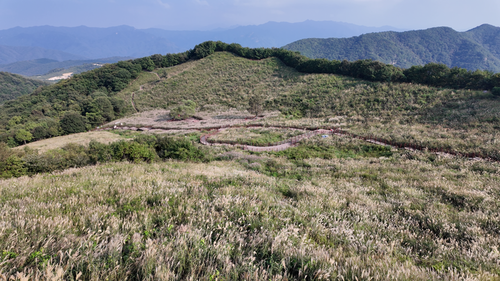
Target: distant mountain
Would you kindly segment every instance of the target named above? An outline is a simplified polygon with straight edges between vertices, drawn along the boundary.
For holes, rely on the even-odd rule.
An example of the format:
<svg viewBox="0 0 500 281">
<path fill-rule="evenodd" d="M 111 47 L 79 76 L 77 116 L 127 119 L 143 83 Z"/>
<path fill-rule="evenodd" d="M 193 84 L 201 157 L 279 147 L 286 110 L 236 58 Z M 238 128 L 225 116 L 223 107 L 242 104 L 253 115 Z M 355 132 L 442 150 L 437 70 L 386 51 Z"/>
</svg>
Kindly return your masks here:
<svg viewBox="0 0 500 281">
<path fill-rule="evenodd" d="M 283 47 L 289 50 L 297 51 L 310 58 L 324 58 L 332 60 L 342 60 L 346 59 L 350 61 L 362 59 L 371 59 L 406 68 L 416 65 L 421 65 L 432 62 L 443 63 L 450 67 L 459 67 L 471 70 L 479 69 L 500 72 L 500 28 L 485 24 L 465 32 L 459 32 L 447 27 L 440 27 L 423 30 L 402 32 L 388 32 L 372 33 L 350 38 L 305 39 L 294 42 Z"/>
<path fill-rule="evenodd" d="M 15 62 L 7 65 L 0 65 L 0 71 L 2 71 L 19 74 L 26 76 L 37 76 L 46 74 L 49 72 L 55 72 L 59 70 L 71 68 L 84 65 L 93 65 L 95 64 L 100 65 L 106 63 L 114 63 L 123 60 L 127 60 L 132 58 L 130 57 L 114 57 L 110 58 L 89 60 L 70 60 L 61 62 L 56 60 L 48 59 L 40 59 L 24 61 Z M 82 68 L 84 72 L 100 66 L 96 66 L 94 67 L 86 67 Z M 79 73 L 82 71 L 71 71 L 75 73 Z"/>
<path fill-rule="evenodd" d="M 154 54 L 176 53 L 185 51 L 200 43 L 209 40 L 215 41 L 219 40 L 229 43 L 238 43 L 246 47 L 278 47 L 300 39 L 314 37 L 346 37 L 359 35 L 365 33 L 392 30 L 397 30 L 391 27 L 367 27 L 344 23 L 334 22 L 324 22 L 307 21 L 300 23 L 284 23 L 270 22 L 265 24 L 253 26 L 244 26 L 225 30 L 203 31 L 170 31 L 159 29 L 137 29 L 127 26 L 122 26 L 106 28 L 94 28 L 82 26 L 78 27 L 60 27 L 44 26 L 23 28 L 18 27 L 0 31 L 0 45 L 36 47 L 60 51 L 71 54 L 75 54 L 73 58 L 60 59 L 53 56 L 45 56 L 27 57 L 17 56 L 12 61 L 0 61 L 0 64 L 43 58 L 48 58 L 60 61 L 73 59 L 91 59 L 117 56 L 128 57 L 141 57 Z M 0 50 L 0 59 L 4 51 Z"/>
<path fill-rule="evenodd" d="M 120 56 L 140 57 L 157 53 L 165 53 L 170 50 L 176 52 L 180 50 L 166 40 L 141 31 L 129 26 L 122 26 L 107 28 L 94 28 L 82 26 L 78 27 L 62 27 L 41 26 L 25 28 L 18 27 L 0 31 L 0 44 L 14 46 L 35 46 L 80 55 L 79 59 L 85 58 L 90 59 Z"/>
<path fill-rule="evenodd" d="M 27 60 L 31 60 L 45 58 L 50 59 L 58 61 L 69 60 L 79 60 L 85 58 L 82 56 L 70 54 L 62 51 L 45 49 L 41 47 L 31 46 L 6 46 L 0 45 L 0 64 L 7 64 L 12 63 L 18 61 Z"/>
<path fill-rule="evenodd" d="M 298 23 L 276 22 L 270 22 L 260 25 L 242 26 L 231 29 L 224 30 L 204 31 L 171 31 L 159 29 L 146 29 L 142 31 L 167 39 L 175 44 L 181 49 L 186 50 L 199 43 L 210 40 L 215 41 L 222 41 L 228 43 L 237 43 L 245 47 L 255 48 L 262 47 L 268 48 L 273 47 L 280 47 L 291 42 L 301 39 L 314 37 L 323 38 L 335 37 L 340 38 L 360 35 L 365 33 L 387 31 L 398 31 L 397 28 L 387 26 L 381 27 L 369 27 L 340 22 L 328 21 L 306 21 Z"/>
<path fill-rule="evenodd" d="M 22 95 L 25 95 L 30 93 L 40 86 L 48 85 L 48 83 L 43 82 L 39 80 L 31 79 L 26 78 L 20 75 L 13 74 L 4 72 L 0 72 L 0 104 L 8 100 L 12 100 Z"/>
</svg>

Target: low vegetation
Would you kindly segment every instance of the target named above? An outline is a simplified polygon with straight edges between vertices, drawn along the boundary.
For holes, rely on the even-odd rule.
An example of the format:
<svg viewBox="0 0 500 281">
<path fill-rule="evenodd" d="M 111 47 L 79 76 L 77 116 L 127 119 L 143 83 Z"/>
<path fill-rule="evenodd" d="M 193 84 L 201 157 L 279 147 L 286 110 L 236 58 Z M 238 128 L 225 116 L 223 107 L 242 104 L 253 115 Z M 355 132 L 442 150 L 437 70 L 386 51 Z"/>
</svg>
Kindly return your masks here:
<svg viewBox="0 0 500 281">
<path fill-rule="evenodd" d="M 207 42 L 186 53 L 151 57 L 106 66 L 39 90 L 30 96 L 6 103 L 0 114 L 0 185 L 0 279 L 77 280 L 495 280 L 499 278 L 500 210 L 500 163 L 486 159 L 456 156 L 431 150 L 445 148 L 464 153 L 474 152 L 499 160 L 500 102 L 493 87 L 496 75 L 490 74 L 474 78 L 491 88 L 479 90 L 456 89 L 398 82 L 410 72 L 368 61 L 350 63 L 309 60 L 292 52 L 276 49 L 249 49 L 217 42 Z M 344 132 L 402 143 L 414 143 L 430 148 L 415 151 L 371 143 L 346 135 L 317 135 L 280 152 L 249 152 L 230 146 L 202 146 L 198 140 L 209 131 L 193 131 L 218 126 L 225 127 L 212 137 L 216 141 L 261 145 L 277 142 L 299 135 L 304 131 L 283 128 L 341 128 Z M 168 135 L 124 131 L 108 142 L 78 140 L 77 144 L 65 143 L 78 133 L 103 124 L 133 127 L 160 125 L 172 129 Z M 39 151 L 29 143 L 21 148 L 9 148 L 30 141 L 51 138 L 57 147 L 44 147 Z M 373 75 L 368 81 L 341 75 L 347 73 L 358 78 Z M 63 140 L 50 137 L 71 133 Z"/>
<path fill-rule="evenodd" d="M 217 162 L 201 163 L 171 161 L 136 164 L 121 162 L 0 181 L 0 208 L 4 223 L 0 225 L 1 257 L 0 274 L 47 277 L 59 275 L 64 280 L 160 280 L 173 279 L 314 280 L 366 279 L 391 280 L 493 279 L 498 276 L 499 208 L 500 165 L 493 163 L 434 156 L 429 154 L 364 148 L 361 143 L 344 138 L 318 139 L 279 154 L 263 154 L 251 155 L 231 150 L 220 155 Z"/>
</svg>

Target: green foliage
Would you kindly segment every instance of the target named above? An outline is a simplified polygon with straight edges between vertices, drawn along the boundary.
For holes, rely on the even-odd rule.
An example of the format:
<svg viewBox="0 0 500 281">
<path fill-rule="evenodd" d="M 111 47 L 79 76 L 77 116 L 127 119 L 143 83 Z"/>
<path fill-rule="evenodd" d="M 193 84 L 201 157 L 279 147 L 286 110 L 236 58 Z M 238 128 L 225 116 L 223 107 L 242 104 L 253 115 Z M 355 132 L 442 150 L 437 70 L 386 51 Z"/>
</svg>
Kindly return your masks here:
<svg viewBox="0 0 500 281">
<path fill-rule="evenodd" d="M 33 137 L 31 133 L 23 129 L 19 129 L 21 130 L 18 130 L 15 136 L 16 140 L 20 142 L 24 142 L 25 145 L 28 140 L 28 142 L 32 140 Z"/>
<path fill-rule="evenodd" d="M 491 92 L 495 97 L 500 97 L 500 87 L 494 87 Z"/>
<path fill-rule="evenodd" d="M 26 169 L 24 163 L 21 158 L 17 155 L 4 143 L 0 143 L 0 178 L 19 177 L 26 174 Z"/>
<path fill-rule="evenodd" d="M 60 122 L 60 126 L 64 133 L 67 134 L 71 134 L 75 133 L 84 132 L 86 129 L 85 120 L 80 114 L 76 113 L 68 113 L 61 118 Z"/>
<path fill-rule="evenodd" d="M 38 80 L 26 78 L 20 75 L 4 72 L 0 72 L 0 104 L 6 101 L 15 99 L 23 95 L 26 95 L 32 92 L 39 87 L 44 86 L 49 84 Z"/>
<path fill-rule="evenodd" d="M 196 103 L 191 100 L 186 100 L 182 102 L 182 104 L 170 110 L 170 116 L 175 120 L 181 120 L 186 119 L 191 117 L 195 114 L 196 110 Z"/>
<path fill-rule="evenodd" d="M 212 41 L 208 41 L 197 45 L 196 45 L 193 51 L 194 56 L 199 59 L 206 57 L 214 53 L 216 49 L 217 45 L 217 43 Z"/>
<path fill-rule="evenodd" d="M 200 149 L 193 145 L 192 141 L 184 140 L 176 140 L 172 138 L 166 137 L 159 137 L 156 143 L 155 148 L 157 153 L 159 157 L 164 159 L 166 158 L 177 159 L 181 160 L 200 161 L 207 160 L 206 154 Z"/>
<path fill-rule="evenodd" d="M 497 44 L 488 43 L 498 41 L 498 32 L 496 27 L 484 25 L 467 32 L 458 32 L 446 27 L 440 27 L 416 31 L 371 33 L 349 38 L 305 39 L 294 42 L 283 47 L 288 50 L 297 51 L 306 56 L 313 59 L 344 60 L 352 61 L 370 59 L 404 68 L 408 68 L 435 62 L 451 67 L 459 67 L 474 71 L 478 69 L 500 72 L 500 58 L 498 54 Z"/>
</svg>

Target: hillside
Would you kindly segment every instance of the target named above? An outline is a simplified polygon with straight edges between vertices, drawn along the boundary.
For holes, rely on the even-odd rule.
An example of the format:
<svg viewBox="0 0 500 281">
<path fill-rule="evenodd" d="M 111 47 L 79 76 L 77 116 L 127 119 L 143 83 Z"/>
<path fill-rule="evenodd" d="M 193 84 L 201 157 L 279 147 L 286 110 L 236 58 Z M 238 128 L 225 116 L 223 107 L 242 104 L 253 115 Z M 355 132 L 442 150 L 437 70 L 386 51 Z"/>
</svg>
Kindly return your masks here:
<svg viewBox="0 0 500 281">
<path fill-rule="evenodd" d="M 39 87 L 47 85 L 48 84 L 39 80 L 31 79 L 26 78 L 22 76 L 10 73 L 4 72 L 0 72 L 0 105 L 6 101 L 15 99 L 23 95 L 29 94 Z"/>
<path fill-rule="evenodd" d="M 7 250 L 0 251 L 0 279 L 30 278 L 76 280 L 169 280 L 450 280 L 454 279 L 495 280 L 498 276 L 500 217 L 500 99 L 494 95 L 498 76 L 476 75 L 475 81 L 487 82 L 488 90 L 457 89 L 397 81 L 414 72 L 366 61 L 346 63 L 311 60 L 282 49 L 249 49 L 217 42 L 205 42 L 188 53 L 150 57 L 107 65 L 43 88 L 0 107 L 0 211 L 0 242 Z M 175 121 L 170 113 L 188 100 L 196 102 L 195 118 Z M 271 147 L 273 143 L 308 136 L 282 150 L 256 152 L 235 144 Z M 263 113 L 249 113 L 250 98 L 261 103 Z M 450 76 L 433 76 L 429 83 L 440 84 L 450 80 Z M 15 149 L 7 148 L 26 142 L 29 131 L 36 141 Z M 422 69 L 437 69 L 446 72 L 445 68 L 432 65 Z M 96 131 L 74 135 L 92 128 Z"/>
<path fill-rule="evenodd" d="M 440 27 L 417 31 L 372 33 L 350 38 L 308 39 L 300 40 L 282 47 L 289 50 L 297 51 L 310 58 L 324 58 L 332 60 L 342 60 L 346 59 L 350 61 L 362 59 L 372 59 L 404 68 L 408 68 L 414 65 L 423 65 L 431 62 L 444 64 L 450 67 L 458 67 L 473 70 L 479 69 L 500 72 L 500 48 L 498 44 L 500 37 L 500 28 L 489 25 L 483 25 L 466 32 L 458 32 L 448 27 Z"/>
<path fill-rule="evenodd" d="M 279 110 L 282 114 L 297 117 L 325 117 L 331 115 L 342 115 L 387 118 L 392 122 L 400 118 L 456 127 L 467 127 L 471 122 L 478 123 L 480 130 L 490 133 L 496 125 L 498 114 L 497 99 L 489 92 L 439 88 L 398 82 L 411 75 L 416 78 L 407 82 L 423 82 L 442 86 L 459 82 L 462 88 L 494 89 L 496 94 L 500 83 L 500 76 L 483 73 L 456 71 L 452 72 L 439 66 L 430 65 L 423 68 L 404 70 L 374 62 L 359 61 L 351 63 L 307 59 L 292 52 L 280 49 L 249 49 L 236 45 L 228 45 L 221 42 L 207 42 L 197 46 L 192 52 L 163 56 L 154 56 L 105 66 L 101 68 L 77 75 L 70 79 L 39 90 L 30 95 L 3 105 L 0 114 L 0 141 L 7 142 L 12 146 L 23 144 L 26 138 L 16 136 L 20 132 L 31 131 L 32 138 L 28 141 L 41 139 L 57 135 L 85 131 L 134 112 L 158 108 L 170 109 L 186 98 L 196 102 L 201 109 L 213 105 L 237 108 L 245 108 L 251 96 L 263 96 L 265 109 Z M 76 131 L 62 129 L 61 122 L 76 121 L 81 124 Z M 324 70 L 372 80 L 371 82 L 334 74 L 315 74 Z M 264 58 L 259 60 L 250 60 L 221 51 L 228 50 L 250 58 Z M 436 75 L 426 78 L 428 70 L 439 71 Z M 493 146 L 486 150 L 495 155 Z M 395 83 L 383 82 L 389 79 Z M 470 116 L 471 111 L 478 112 Z"/>
</svg>

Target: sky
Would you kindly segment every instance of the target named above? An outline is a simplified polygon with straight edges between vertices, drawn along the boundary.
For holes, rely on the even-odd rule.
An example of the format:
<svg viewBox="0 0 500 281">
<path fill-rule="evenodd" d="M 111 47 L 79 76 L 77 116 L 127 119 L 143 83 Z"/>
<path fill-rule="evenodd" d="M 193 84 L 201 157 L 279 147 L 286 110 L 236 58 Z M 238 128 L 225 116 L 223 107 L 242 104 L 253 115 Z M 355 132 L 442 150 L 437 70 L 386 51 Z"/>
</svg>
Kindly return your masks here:
<svg viewBox="0 0 500 281">
<path fill-rule="evenodd" d="M 447 26 L 459 31 L 468 30 L 484 23 L 500 27 L 500 0 L 495 0 L 0 0 L 0 29 L 6 29 L 18 26 L 25 27 L 45 25 L 58 26 L 73 26 L 106 27 L 126 25 L 141 29 L 155 27 L 172 30 L 206 30 L 239 26 L 263 24 L 270 21 L 283 22 L 301 22 L 306 20 L 343 22 L 372 27 L 390 26 L 402 29 L 422 29 L 439 26 Z"/>
</svg>

